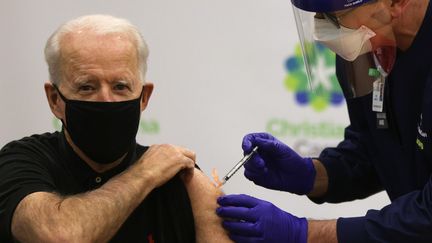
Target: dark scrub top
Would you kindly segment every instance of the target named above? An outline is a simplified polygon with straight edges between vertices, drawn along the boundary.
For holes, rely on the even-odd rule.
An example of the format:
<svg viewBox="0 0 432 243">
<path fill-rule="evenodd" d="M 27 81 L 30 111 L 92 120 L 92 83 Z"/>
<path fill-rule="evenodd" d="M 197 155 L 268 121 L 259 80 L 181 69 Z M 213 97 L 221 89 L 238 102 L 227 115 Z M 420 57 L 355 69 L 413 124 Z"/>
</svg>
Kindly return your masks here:
<svg viewBox="0 0 432 243">
<path fill-rule="evenodd" d="M 14 211 L 19 202 L 28 194 L 41 191 L 48 192 L 53 192 L 63 195 L 72 195 L 96 189 L 102 185 L 111 178 L 125 170 L 139 158 L 149 148 L 137 144 L 131 148 L 124 160 L 116 167 L 104 173 L 96 173 L 82 160 L 76 155 L 65 139 L 64 133 L 56 132 L 30 136 L 7 144 L 0 152 L 0 242 L 13 242 L 11 231 L 11 222 Z M 110 242 L 164 242 L 168 243 L 179 242 L 195 242 L 195 232 L 192 212 L 187 192 L 180 178 L 176 176 L 164 185 L 152 191 L 128 218 Z"/>
<path fill-rule="evenodd" d="M 311 198 L 316 202 L 340 202 L 363 198 L 383 190 L 386 191 L 391 201 L 389 205 L 380 210 L 369 210 L 364 217 L 339 218 L 337 222 L 337 234 L 339 242 L 432 242 L 432 74 L 432 8 L 429 4 L 423 23 L 411 47 L 403 52 L 398 50 L 397 57 L 394 67 L 387 79 L 384 95 L 385 99 L 384 108 L 388 124 L 387 128 L 378 125 L 377 113 L 372 111 L 372 95 L 346 100 L 351 124 L 345 129 L 345 139 L 335 148 L 324 149 L 319 158 L 327 169 L 329 180 L 328 194 L 321 198 Z M 346 87 L 347 78 L 344 72 L 347 63 L 338 57 L 336 66 L 338 79 L 342 87 Z"/>
</svg>

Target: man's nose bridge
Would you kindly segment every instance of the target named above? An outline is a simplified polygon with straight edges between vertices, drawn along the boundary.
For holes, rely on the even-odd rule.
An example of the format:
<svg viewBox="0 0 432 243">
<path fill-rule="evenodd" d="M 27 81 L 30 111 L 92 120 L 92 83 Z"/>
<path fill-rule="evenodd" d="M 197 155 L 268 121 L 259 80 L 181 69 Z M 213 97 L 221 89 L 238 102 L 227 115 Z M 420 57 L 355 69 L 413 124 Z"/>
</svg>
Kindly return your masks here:
<svg viewBox="0 0 432 243">
<path fill-rule="evenodd" d="M 114 100 L 114 95 L 109 85 L 102 85 L 98 93 L 98 97 L 97 97 L 99 101 L 109 102 L 113 102 Z"/>
</svg>

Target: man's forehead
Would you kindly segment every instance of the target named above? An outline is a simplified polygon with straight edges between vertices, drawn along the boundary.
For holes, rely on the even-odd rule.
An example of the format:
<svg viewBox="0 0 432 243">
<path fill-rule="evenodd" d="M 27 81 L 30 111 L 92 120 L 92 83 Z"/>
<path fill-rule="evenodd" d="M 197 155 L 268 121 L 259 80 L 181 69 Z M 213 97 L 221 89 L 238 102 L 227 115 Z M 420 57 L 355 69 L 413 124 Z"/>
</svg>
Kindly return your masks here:
<svg viewBox="0 0 432 243">
<path fill-rule="evenodd" d="M 92 33 L 77 33 L 65 37 L 62 41 L 62 65 L 67 76 L 84 77 L 87 75 L 100 75 L 104 72 L 107 76 L 110 73 L 118 78 L 118 76 L 122 76 L 136 75 L 138 68 L 138 61 L 136 48 L 128 39 L 123 36 L 114 34 L 108 34 L 100 35 Z"/>
<path fill-rule="evenodd" d="M 115 43 L 116 46 L 125 47 L 134 47 L 133 41 L 127 34 L 123 33 L 110 33 L 100 34 L 93 31 L 83 30 L 77 30 L 79 31 L 70 32 L 66 34 L 62 37 L 60 42 L 61 46 L 66 48 L 69 47 L 80 47 L 78 48 L 92 47 L 92 45 L 96 45 L 93 47 L 104 46 L 110 46 Z"/>
<path fill-rule="evenodd" d="M 123 34 L 119 34 L 115 33 L 102 35 L 93 33 L 79 32 L 69 33 L 62 38 L 60 43 L 62 55 L 64 57 L 84 57 L 89 58 L 99 56 L 106 56 L 106 58 L 111 58 L 120 57 L 127 58 L 127 57 L 136 59 L 136 47 L 129 37 Z"/>
</svg>

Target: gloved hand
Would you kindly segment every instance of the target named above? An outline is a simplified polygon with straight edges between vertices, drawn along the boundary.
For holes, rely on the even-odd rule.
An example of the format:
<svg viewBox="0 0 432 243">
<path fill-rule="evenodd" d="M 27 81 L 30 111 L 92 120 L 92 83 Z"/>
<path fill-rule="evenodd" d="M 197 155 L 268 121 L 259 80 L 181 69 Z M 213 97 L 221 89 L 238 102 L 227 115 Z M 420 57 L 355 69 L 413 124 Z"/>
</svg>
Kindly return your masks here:
<svg viewBox="0 0 432 243">
<path fill-rule="evenodd" d="M 308 224 L 306 218 L 299 218 L 283 211 L 270 203 L 247 195 L 228 195 L 217 198 L 220 206 L 216 211 L 219 216 L 224 218 L 223 227 L 229 231 L 229 237 L 234 241 L 238 243 L 248 243 L 252 242 L 257 243 L 261 242 L 264 243 L 307 243 L 307 237 Z"/>
<path fill-rule="evenodd" d="M 266 188 L 280 190 L 295 193 L 301 195 L 309 193 L 313 188 L 316 172 L 311 158 L 304 158 L 300 156 L 289 147 L 275 138 L 271 135 L 266 133 L 254 133 L 244 136 L 242 146 L 245 154 L 250 153 L 255 146 L 258 146 L 258 153 L 252 156 L 250 160 L 245 165 L 244 176 L 256 184 Z"/>
</svg>

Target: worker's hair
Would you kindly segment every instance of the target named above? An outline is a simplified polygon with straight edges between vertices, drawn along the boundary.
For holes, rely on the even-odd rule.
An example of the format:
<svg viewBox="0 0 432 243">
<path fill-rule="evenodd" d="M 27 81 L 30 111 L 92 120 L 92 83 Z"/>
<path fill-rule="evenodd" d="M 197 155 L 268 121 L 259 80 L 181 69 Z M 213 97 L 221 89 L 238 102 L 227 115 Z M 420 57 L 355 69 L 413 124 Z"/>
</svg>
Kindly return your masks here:
<svg viewBox="0 0 432 243">
<path fill-rule="evenodd" d="M 147 69 L 148 46 L 136 27 L 126 20 L 107 15 L 87 15 L 69 21 L 60 26 L 50 37 L 47 42 L 45 48 L 45 59 L 48 65 L 51 83 L 58 84 L 62 81 L 62 45 L 62 38 L 67 34 L 80 31 L 90 31 L 99 35 L 112 34 L 123 34 L 129 37 L 135 47 L 137 52 L 140 78 L 142 82 L 144 82 Z"/>
</svg>

